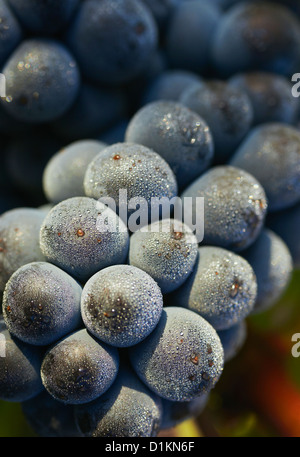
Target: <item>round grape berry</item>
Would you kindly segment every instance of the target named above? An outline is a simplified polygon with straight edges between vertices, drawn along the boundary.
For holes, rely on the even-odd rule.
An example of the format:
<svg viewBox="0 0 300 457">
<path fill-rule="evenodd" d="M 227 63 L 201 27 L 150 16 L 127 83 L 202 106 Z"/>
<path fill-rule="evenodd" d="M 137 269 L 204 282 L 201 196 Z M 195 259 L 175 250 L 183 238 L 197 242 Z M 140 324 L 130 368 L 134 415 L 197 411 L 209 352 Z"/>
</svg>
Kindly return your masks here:
<svg viewBox="0 0 300 457">
<path fill-rule="evenodd" d="M 61 268 L 80 281 L 86 281 L 98 271 L 110 265 L 121 264 L 126 260 L 129 247 L 129 234 L 126 226 L 112 210 L 102 203 L 87 197 L 74 197 L 63 201 L 54 206 L 46 216 L 40 231 L 40 244 L 42 252 L 47 260 Z"/>
<path fill-rule="evenodd" d="M 283 294 L 287 287 L 290 281 L 293 267 L 293 261 L 289 250 L 285 242 L 275 233 L 269 229 L 263 229 L 259 237 L 243 254 L 245 258 L 251 265 L 257 277 L 257 298 L 252 313 L 259 313 L 272 307 Z"/>
<path fill-rule="evenodd" d="M 262 186 L 257 179 L 243 169 L 227 165 L 219 165 L 211 168 L 196 180 L 181 194 L 181 198 L 185 214 L 185 221 L 191 221 L 196 220 L 197 214 L 197 198 L 204 198 L 204 237 L 203 242 L 207 245 L 218 246 L 235 251 L 241 251 L 249 246 L 257 239 L 264 225 L 268 205 L 265 192 Z"/>
<path fill-rule="evenodd" d="M 245 92 L 238 88 L 232 86 L 227 81 L 215 80 L 207 80 L 189 86 L 182 92 L 179 101 L 184 105 L 201 116 L 208 125 L 214 141 L 214 164 L 226 163 L 237 147 L 251 128 L 253 120 L 253 109 L 249 98 Z"/>
<path fill-rule="evenodd" d="M 211 52 L 214 70 L 224 77 L 230 76 L 235 73 L 253 70 L 260 70 L 285 75 L 289 77 L 298 70 L 298 66 L 300 55 L 300 28 L 298 19 L 295 14 L 283 5 L 272 2 L 263 1 L 259 2 L 239 2 L 225 13 L 220 20 L 213 38 Z"/>
<path fill-rule="evenodd" d="M 52 264 L 44 262 L 33 262 L 20 267 L 9 279 L 4 290 L 3 301 L 3 313 L 6 324 L 10 332 L 23 341 L 33 345 L 46 345 L 50 344 L 79 327 L 81 323 L 80 304 L 82 288 L 74 279 L 62 270 Z"/>
<path fill-rule="evenodd" d="M 30 399 L 39 394 L 43 389 L 40 372 L 43 354 L 42 349 L 23 342 L 13 336 L 7 329 L 2 327 L 0 330 L 0 347 L 1 351 L 0 358 L 0 399 L 9 402 L 22 402 Z"/>
<path fill-rule="evenodd" d="M 83 288 L 81 307 L 82 316 L 85 326 L 94 336 L 112 346 L 127 347 L 137 344 L 148 336 L 156 326 L 160 318 L 163 306 L 163 297 L 160 289 L 152 277 L 138 268 L 128 265 L 114 265 L 100 271 L 90 278 Z"/>
<path fill-rule="evenodd" d="M 85 328 L 74 332 L 55 343 L 47 352 L 43 359 L 41 367 L 41 376 L 43 384 L 47 391 L 57 400 L 67 404 L 77 404 L 86 403 L 92 401 L 107 391 L 114 381 L 118 373 L 119 365 L 119 355 L 117 350 L 102 343 L 93 338 Z"/>
<path fill-rule="evenodd" d="M 158 35 L 156 23 L 149 9 L 141 2 L 137 0 L 92 0 L 87 0 L 81 4 L 78 12 L 67 33 L 67 43 L 74 54 L 86 78 L 97 83 L 119 85 L 130 81 L 142 72 L 149 62 L 151 54 L 155 51 L 158 43 Z"/>
<path fill-rule="evenodd" d="M 159 154 L 169 164 L 175 175 L 179 187 L 183 188 L 193 180 L 202 174 L 209 166 L 212 162 L 214 154 L 214 142 L 209 128 L 207 124 L 199 115 L 177 102 L 160 100 L 148 104 L 137 111 L 130 121 L 126 131 L 125 139 L 127 142 L 139 144 L 145 146 Z"/>
<path fill-rule="evenodd" d="M 94 401 L 87 404 L 75 406 L 75 420 L 78 428 L 84 437 L 111 437 L 115 438 L 132 437 L 155 437 L 159 431 L 162 414 L 161 400 L 143 384 L 129 367 L 121 366 L 118 377 L 112 387 L 104 394 Z"/>
<path fill-rule="evenodd" d="M 155 222 L 132 234 L 130 239 L 129 260 L 130 264 L 143 270 L 149 274 L 158 284 L 163 294 L 169 293 L 179 288 L 186 280 L 193 270 L 198 254 L 198 244 L 197 239 L 190 228 L 178 220 L 168 219 L 164 219 L 161 221 Z"/>
<path fill-rule="evenodd" d="M 40 248 L 39 241 L 39 236 L 40 228 L 45 218 L 45 214 L 42 210 L 31 208 L 19 208 L 12 209 L 2 214 L 0 218 L 0 290 L 4 290 L 6 283 L 12 274 L 20 267 L 28 263 L 36 261 L 44 261 L 45 259 Z"/>
<path fill-rule="evenodd" d="M 281 210 L 294 205 L 300 201 L 300 133 L 297 128 L 283 123 L 265 123 L 254 128 L 244 140 L 231 159 L 230 164 L 243 169 L 254 176 L 261 184 L 264 188 L 268 199 L 268 211 L 274 211 Z"/>
<path fill-rule="evenodd" d="M 198 257 L 194 270 L 185 283 L 172 296 L 172 303 L 176 306 L 185 307 L 199 314 L 211 324 L 215 329 L 219 330 L 229 328 L 242 320 L 252 312 L 255 304 L 257 293 L 257 281 L 253 270 L 249 263 L 240 255 L 219 247 L 209 246 L 201 246 L 198 250 Z"/>
<path fill-rule="evenodd" d="M 106 144 L 95 140 L 80 140 L 72 143 L 53 154 L 44 169 L 43 176 L 43 187 L 45 195 L 48 201 L 54 203 L 58 203 L 69 198 L 83 196 L 85 196 L 83 187 L 83 183 L 85 172 L 89 164 L 100 151 L 106 147 Z"/>
<path fill-rule="evenodd" d="M 128 221 L 129 226 L 129 217 L 136 209 L 140 203 L 142 213 L 140 225 L 143 225 L 144 219 L 148 224 L 148 218 L 151 214 L 151 207 L 152 199 L 160 199 L 163 197 L 170 199 L 177 196 L 178 189 L 176 179 L 174 174 L 167 162 L 157 153 L 143 145 L 124 142 L 109 146 L 100 152 L 89 165 L 86 172 L 84 180 L 84 188 L 87 196 L 98 199 L 109 197 L 115 203 L 117 212 L 123 220 Z M 122 215 L 119 209 L 122 205 Z M 132 225 L 136 225 L 132 220 Z M 122 191 L 124 195 L 120 193 Z"/>
<path fill-rule="evenodd" d="M 252 125 L 256 125 L 271 122 L 284 122 L 290 124 L 294 124 L 298 118 L 300 107 L 299 101 L 292 93 L 292 84 L 288 78 L 279 74 L 260 71 L 250 71 L 248 72 L 235 74 L 228 81 L 231 86 L 238 88 L 246 93 L 250 100 L 253 110 L 253 121 Z"/>
<path fill-rule="evenodd" d="M 10 115 L 18 120 L 34 124 L 40 124 L 52 121 L 62 115 L 71 107 L 77 96 L 80 83 L 80 73 L 76 61 L 65 46 L 57 40 L 38 38 L 29 38 L 21 43 L 10 56 L 3 69 L 3 73 L 6 79 L 6 98 L 2 105 Z"/>
<path fill-rule="evenodd" d="M 154 392 L 166 400 L 177 401 L 189 401 L 211 390 L 216 384 L 223 370 L 224 357 L 222 345 L 215 329 L 202 317 L 192 311 L 179 307 L 170 306 L 164 308 L 160 321 L 156 328 L 145 340 L 129 349 L 130 360 L 135 371 L 142 381 Z"/>
</svg>

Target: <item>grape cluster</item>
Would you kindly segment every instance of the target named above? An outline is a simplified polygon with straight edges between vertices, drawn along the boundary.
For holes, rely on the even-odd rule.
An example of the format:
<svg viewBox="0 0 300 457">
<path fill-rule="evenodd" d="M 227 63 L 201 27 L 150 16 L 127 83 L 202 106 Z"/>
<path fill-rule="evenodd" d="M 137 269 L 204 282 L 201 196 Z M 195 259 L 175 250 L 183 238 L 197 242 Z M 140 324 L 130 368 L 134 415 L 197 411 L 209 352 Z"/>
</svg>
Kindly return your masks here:
<svg viewBox="0 0 300 457">
<path fill-rule="evenodd" d="M 300 71 L 300 11 L 282 0 L 263 2 L 230 0 L 63 0 L 0 0 L 0 64 L 6 93 L 0 98 L 0 127 L 2 146 L 2 163 L 0 171 L 0 291 L 3 303 L 0 318 L 0 400 L 21 403 L 25 418 L 37 435 L 57 437 L 149 437 L 202 413 L 228 362 L 240 352 L 247 337 L 247 318 L 272 307 L 287 288 L 294 268 L 300 267 L 300 101 L 292 91 L 292 75 Z M 204 229 L 199 236 L 197 223 Z"/>
</svg>

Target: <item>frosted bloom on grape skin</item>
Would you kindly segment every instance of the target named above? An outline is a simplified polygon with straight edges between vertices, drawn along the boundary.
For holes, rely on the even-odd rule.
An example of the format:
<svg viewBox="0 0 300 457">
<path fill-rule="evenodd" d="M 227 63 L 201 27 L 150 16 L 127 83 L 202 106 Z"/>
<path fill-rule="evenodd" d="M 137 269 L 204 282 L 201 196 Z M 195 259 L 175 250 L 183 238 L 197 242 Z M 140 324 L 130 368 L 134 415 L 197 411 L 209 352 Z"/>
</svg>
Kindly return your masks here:
<svg viewBox="0 0 300 457">
<path fill-rule="evenodd" d="M 110 265 L 125 263 L 129 246 L 129 234 L 126 226 L 111 209 L 91 198 L 85 197 L 75 197 L 60 202 L 49 211 L 40 230 L 40 246 L 47 260 L 68 272 L 78 280 L 85 281 L 98 271 Z M 99 224 L 99 217 L 102 222 L 106 222 L 105 227 Z"/>
<path fill-rule="evenodd" d="M 181 197 L 184 208 L 186 207 L 185 202 L 187 197 L 192 198 L 192 204 L 191 209 L 187 208 L 188 212 L 189 220 L 191 220 L 191 216 L 195 217 L 195 198 L 200 197 L 204 198 L 204 245 L 219 246 L 237 252 L 244 250 L 256 240 L 262 230 L 265 220 L 268 204 L 267 198 L 264 190 L 260 183 L 249 173 L 242 169 L 233 166 L 225 165 L 212 167 L 197 179 L 187 188 L 182 192 Z"/>
<path fill-rule="evenodd" d="M 94 158 L 106 145 L 100 141 L 92 140 L 78 140 L 61 149 L 51 157 L 46 166 L 43 173 L 43 190 L 49 202 L 56 204 L 68 198 L 83 196 L 85 195 L 83 187 L 84 174 L 88 165 Z"/>
<path fill-rule="evenodd" d="M 185 307 L 199 314 L 218 330 L 229 328 L 247 317 L 252 311 L 254 307 L 257 295 L 257 281 L 256 276 L 251 266 L 244 258 L 237 254 L 219 247 L 207 246 L 201 246 L 198 250 L 198 258 L 194 269 L 192 273 L 185 283 L 176 291 L 172 295 L 172 303 L 177 306 Z"/>
<path fill-rule="evenodd" d="M 87 404 L 75 406 L 75 420 L 79 431 L 86 437 L 148 437 L 155 437 L 159 431 L 162 417 L 162 410 L 161 399 L 147 388 L 137 377 L 130 367 L 124 365 L 120 367 L 118 376 L 115 382 L 107 392 L 94 401 Z"/>
<path fill-rule="evenodd" d="M 147 337 L 154 329 L 160 318 L 163 306 L 163 297 L 160 289 L 152 277 L 138 268 L 128 265 L 115 265 L 106 268 L 95 274 L 84 286 L 81 302 L 81 311 L 83 320 L 87 329 L 100 340 L 117 347 L 127 347 L 135 345 Z"/>
<path fill-rule="evenodd" d="M 206 121 L 195 112 L 183 105 L 174 101 L 158 100 L 144 106 L 137 111 L 130 121 L 126 131 L 125 140 L 128 142 L 141 144 L 151 149 L 161 155 L 170 166 L 174 173 L 179 187 L 183 188 L 199 176 L 211 165 L 214 154 L 214 143 L 212 135 Z"/>
<path fill-rule="evenodd" d="M 250 100 L 245 92 L 237 88 L 231 87 L 226 81 L 216 80 L 211 81 L 207 80 L 189 86 L 183 91 L 179 100 L 181 103 L 195 112 L 205 120 L 209 127 L 214 141 L 214 162 L 218 164 L 222 164 L 226 163 L 252 126 L 253 114 L 253 109 Z"/>
<path fill-rule="evenodd" d="M 195 264 L 198 253 L 198 245 L 196 237 L 187 225 L 172 219 L 163 219 L 135 232 L 130 238 L 129 259 L 129 263 L 145 271 L 153 277 L 161 289 L 163 294 L 169 293 L 181 286 L 191 273 Z M 176 224 L 180 227 L 176 229 Z"/>
<path fill-rule="evenodd" d="M 255 127 L 244 140 L 231 159 L 230 164 L 243 169 L 254 176 L 261 184 L 264 188 L 268 199 L 268 212 L 282 210 L 300 202 L 300 134 L 299 129 L 291 125 L 287 125 L 283 122 L 269 122 Z"/>
<path fill-rule="evenodd" d="M 20 267 L 28 263 L 35 261 L 45 261 L 45 258 L 40 248 L 39 241 L 39 235 L 40 229 L 46 214 L 41 210 L 37 209 L 24 207 L 25 208 L 16 208 L 3 213 L 0 218 L 0 290 L 4 290 L 6 283 L 11 275 Z"/>
<path fill-rule="evenodd" d="M 89 402 L 106 392 L 113 383 L 118 373 L 119 365 L 119 355 L 117 350 L 97 340 L 89 334 L 87 330 L 84 328 L 74 332 L 60 340 L 49 348 L 44 357 L 41 367 L 41 376 L 42 382 L 47 391 L 57 400 L 67 404 L 80 404 Z"/>
<path fill-rule="evenodd" d="M 144 199 L 147 203 L 150 212 L 151 205 L 151 199 L 165 197 L 171 199 L 176 196 L 178 191 L 177 182 L 174 174 L 167 162 L 157 153 L 150 149 L 142 145 L 124 142 L 111 145 L 101 151 L 89 165 L 85 174 L 84 183 L 85 194 L 89 197 L 99 199 L 109 197 L 113 199 L 116 205 L 118 211 L 119 207 L 120 189 L 126 191 L 128 200 L 139 198 Z M 128 208 L 128 216 L 132 213 L 132 209 Z"/>
<path fill-rule="evenodd" d="M 161 319 L 153 332 L 141 343 L 129 349 L 130 360 L 135 371 L 142 381 L 154 392 L 166 400 L 177 401 L 189 401 L 212 389 L 216 384 L 223 370 L 224 354 L 222 345 L 215 329 L 204 319 L 199 315 L 187 309 L 172 306 L 164 308 Z"/>
<path fill-rule="evenodd" d="M 7 327 L 16 337 L 29 344 L 41 346 L 51 344 L 66 334 L 74 330 L 81 325 L 80 302 L 82 287 L 70 275 L 52 264 L 45 262 L 34 262 L 20 267 L 10 278 L 5 287 L 3 298 L 3 313 Z"/>
</svg>

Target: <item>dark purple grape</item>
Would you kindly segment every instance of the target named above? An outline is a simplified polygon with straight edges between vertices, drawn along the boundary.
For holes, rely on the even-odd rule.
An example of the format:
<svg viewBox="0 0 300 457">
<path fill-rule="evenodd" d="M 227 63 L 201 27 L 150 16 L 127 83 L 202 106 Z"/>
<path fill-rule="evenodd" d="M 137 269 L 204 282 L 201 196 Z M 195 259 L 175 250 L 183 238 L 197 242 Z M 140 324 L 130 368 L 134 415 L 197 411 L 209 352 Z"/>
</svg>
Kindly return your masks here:
<svg viewBox="0 0 300 457">
<path fill-rule="evenodd" d="M 106 392 L 113 383 L 118 373 L 119 365 L 119 355 L 117 350 L 97 340 L 89 334 L 87 330 L 84 328 L 69 335 L 60 340 L 51 347 L 44 356 L 41 368 L 41 376 L 43 384 L 47 391 L 57 400 L 65 404 L 78 404 L 87 403 L 94 400 L 98 397 Z"/>
</svg>

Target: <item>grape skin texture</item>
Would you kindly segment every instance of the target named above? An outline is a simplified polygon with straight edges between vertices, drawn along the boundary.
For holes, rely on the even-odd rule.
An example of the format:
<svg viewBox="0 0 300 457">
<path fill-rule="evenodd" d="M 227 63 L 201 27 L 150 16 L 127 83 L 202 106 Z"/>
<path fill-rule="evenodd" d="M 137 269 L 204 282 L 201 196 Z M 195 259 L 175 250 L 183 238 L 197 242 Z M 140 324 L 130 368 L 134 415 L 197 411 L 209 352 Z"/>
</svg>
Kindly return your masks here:
<svg viewBox="0 0 300 457">
<path fill-rule="evenodd" d="M 86 403 L 92 401 L 107 391 L 114 381 L 118 373 L 119 365 L 119 355 L 117 350 L 93 338 L 84 327 L 83 328 L 67 336 L 53 345 L 44 356 L 41 367 L 41 376 L 42 382 L 47 391 L 57 400 L 67 404 L 77 404 Z"/>
<path fill-rule="evenodd" d="M 100 151 L 106 147 L 106 144 L 95 140 L 78 140 L 61 149 L 52 156 L 44 169 L 43 176 L 43 189 L 48 201 L 56 204 L 66 199 L 74 197 L 85 196 L 83 185 L 84 175 L 89 164 Z"/>
<path fill-rule="evenodd" d="M 128 265 L 118 265 L 103 269 L 90 278 L 83 288 L 81 307 L 82 316 L 85 326 L 94 336 L 110 345 L 118 347 L 127 347 L 135 345 L 147 337 L 154 329 L 160 318 L 163 306 L 163 297 L 160 289 L 152 277 L 138 268 Z"/>
<path fill-rule="evenodd" d="M 170 306 L 164 309 L 159 323 L 153 332 L 141 343 L 129 349 L 130 360 L 135 371 L 142 381 L 154 392 L 166 400 L 177 401 L 189 401 L 212 389 L 221 375 L 223 368 L 224 358 L 223 349 L 219 338 L 214 328 L 202 317 L 192 311 L 179 307 Z"/>
<path fill-rule="evenodd" d="M 129 256 L 129 263 L 147 272 L 158 284 L 163 294 L 169 293 L 177 289 L 184 283 L 193 270 L 198 254 L 198 246 L 197 239 L 190 228 L 179 220 L 167 219 L 161 221 L 155 222 L 132 234 L 130 239 Z"/>
<path fill-rule="evenodd" d="M 199 314 L 211 324 L 215 329 L 220 330 L 228 328 L 236 324 L 247 317 L 252 311 L 255 304 L 257 293 L 257 281 L 253 270 L 249 263 L 240 255 L 219 247 L 205 246 L 201 246 L 198 250 L 198 256 L 196 265 L 192 273 L 185 283 L 172 296 L 172 301 L 174 305 L 184 307 Z"/>
<path fill-rule="evenodd" d="M 214 80 L 210 81 L 204 81 L 188 86 L 182 93 L 180 97 L 179 102 L 189 108 L 203 118 L 209 126 L 214 142 L 215 163 L 224 163 L 228 160 L 250 129 L 253 121 L 253 109 L 247 94 L 238 88 L 230 86 L 226 81 Z"/>
<path fill-rule="evenodd" d="M 264 229 L 254 244 L 242 254 L 251 265 L 256 274 L 258 287 L 256 303 L 252 313 L 259 313 L 272 307 L 283 294 L 287 287 L 291 278 L 293 263 L 291 255 L 285 242 L 275 233 L 269 229 Z"/>
<path fill-rule="evenodd" d="M 17 339 L 6 329 L 0 329 L 1 342 L 5 341 L 5 357 L 0 357 L 0 399 L 5 401 L 14 402 L 22 402 L 32 398 L 43 390 L 40 374 L 40 370 L 42 359 L 42 352 L 40 348 L 32 346 Z"/>
<path fill-rule="evenodd" d="M 80 431 L 85 437 L 155 437 L 159 431 L 162 413 L 161 399 L 148 389 L 137 377 L 128 366 L 121 366 L 118 377 L 112 387 L 103 395 L 94 401 L 88 404 L 75 406 L 75 420 Z"/>
<path fill-rule="evenodd" d="M 44 262 L 33 262 L 18 269 L 10 278 L 5 287 L 3 298 L 3 313 L 6 324 L 10 332 L 26 343 L 34 345 L 47 345 L 53 343 L 57 340 L 81 325 L 80 303 L 82 288 L 72 277 L 54 265 Z"/>
<path fill-rule="evenodd" d="M 192 207 L 188 209 L 187 216 L 187 220 L 194 220 L 196 218 L 191 219 L 191 215 L 196 216 L 196 205 L 195 198 L 200 197 L 204 198 L 204 243 L 207 245 L 218 246 L 237 252 L 241 251 L 249 246 L 257 239 L 264 225 L 268 205 L 265 192 L 260 183 L 250 174 L 244 170 L 228 165 L 224 165 L 211 168 L 197 179 L 187 188 L 182 192 L 181 197 L 183 201 L 183 207 L 185 207 L 185 198 L 189 197 L 192 198 Z"/>
<path fill-rule="evenodd" d="M 74 54 L 85 76 L 89 79 L 97 83 L 117 85 L 128 82 L 141 73 L 147 65 L 152 52 L 156 49 L 158 37 L 157 26 L 151 13 L 142 3 L 135 0 L 104 0 L 100 2 L 96 0 L 88 0 L 83 2 L 76 17 L 68 31 L 67 42 L 71 50 Z"/>
<path fill-rule="evenodd" d="M 233 156 L 230 163 L 233 166 L 239 167 L 251 174 L 259 181 L 264 188 L 268 199 L 268 209 L 270 212 L 284 209 L 294 205 L 300 201 L 300 132 L 296 127 L 290 126 L 283 123 L 267 123 L 258 126 L 250 132 Z"/>
<path fill-rule="evenodd" d="M 209 166 L 212 162 L 214 154 L 214 142 L 209 128 L 206 122 L 197 114 L 188 108 L 178 103 L 171 101 L 163 101 L 159 100 L 146 105 L 136 112 L 129 123 L 125 136 L 125 141 L 143 145 L 160 154 L 171 167 L 175 175 L 179 187 L 183 188 L 193 180 L 202 174 Z"/>
<path fill-rule="evenodd" d="M 124 142 L 111 145 L 101 151 L 89 165 L 85 174 L 84 183 L 85 194 L 89 197 L 99 199 L 109 197 L 113 199 L 116 205 L 118 212 L 119 206 L 120 189 L 126 191 L 128 200 L 141 197 L 146 200 L 150 212 L 151 199 L 165 197 L 171 199 L 177 195 L 178 190 L 176 178 L 170 167 L 164 159 L 157 153 L 142 145 L 129 143 Z M 130 208 L 128 208 L 127 216 L 131 214 Z"/>
<path fill-rule="evenodd" d="M 28 263 L 35 261 L 44 261 L 45 258 L 41 251 L 39 243 L 39 231 L 45 217 L 44 212 L 40 210 L 31 208 L 16 208 L 1 214 L 0 220 L 0 290 L 4 290 L 6 283 L 11 275 L 20 267 Z"/>
<path fill-rule="evenodd" d="M 266 2 L 240 2 L 223 15 L 213 38 L 211 53 L 214 69 L 224 77 L 230 76 L 235 73 L 251 70 L 259 70 L 278 73 L 289 77 L 298 70 L 298 65 L 300 54 L 300 29 L 297 17 L 283 5 Z"/>
<path fill-rule="evenodd" d="M 2 72 L 6 78 L 6 101 L 2 103 L 7 112 L 18 120 L 34 124 L 40 124 L 52 121 L 65 113 L 75 100 L 78 93 L 81 79 L 77 64 L 70 52 L 61 42 L 52 39 L 32 38 L 21 42 L 6 62 Z"/>
<path fill-rule="evenodd" d="M 290 81 L 284 76 L 273 73 L 258 71 L 253 71 L 237 74 L 231 77 L 228 82 L 232 87 L 236 87 L 245 92 L 249 98 L 253 108 L 253 121 L 252 126 L 269 122 L 285 122 L 289 124 L 294 124 L 299 116 L 300 105 L 298 100 L 293 96 L 291 91 L 292 85 Z"/>
<path fill-rule="evenodd" d="M 85 281 L 98 271 L 110 265 L 124 263 L 128 254 L 129 244 L 129 237 L 127 227 L 111 209 L 91 198 L 85 197 L 75 197 L 60 202 L 49 211 L 41 227 L 40 234 L 40 243 L 41 249 L 47 260 L 68 272 L 72 276 L 81 281 Z M 104 221 L 108 222 L 105 226 L 98 222 Z"/>
</svg>

